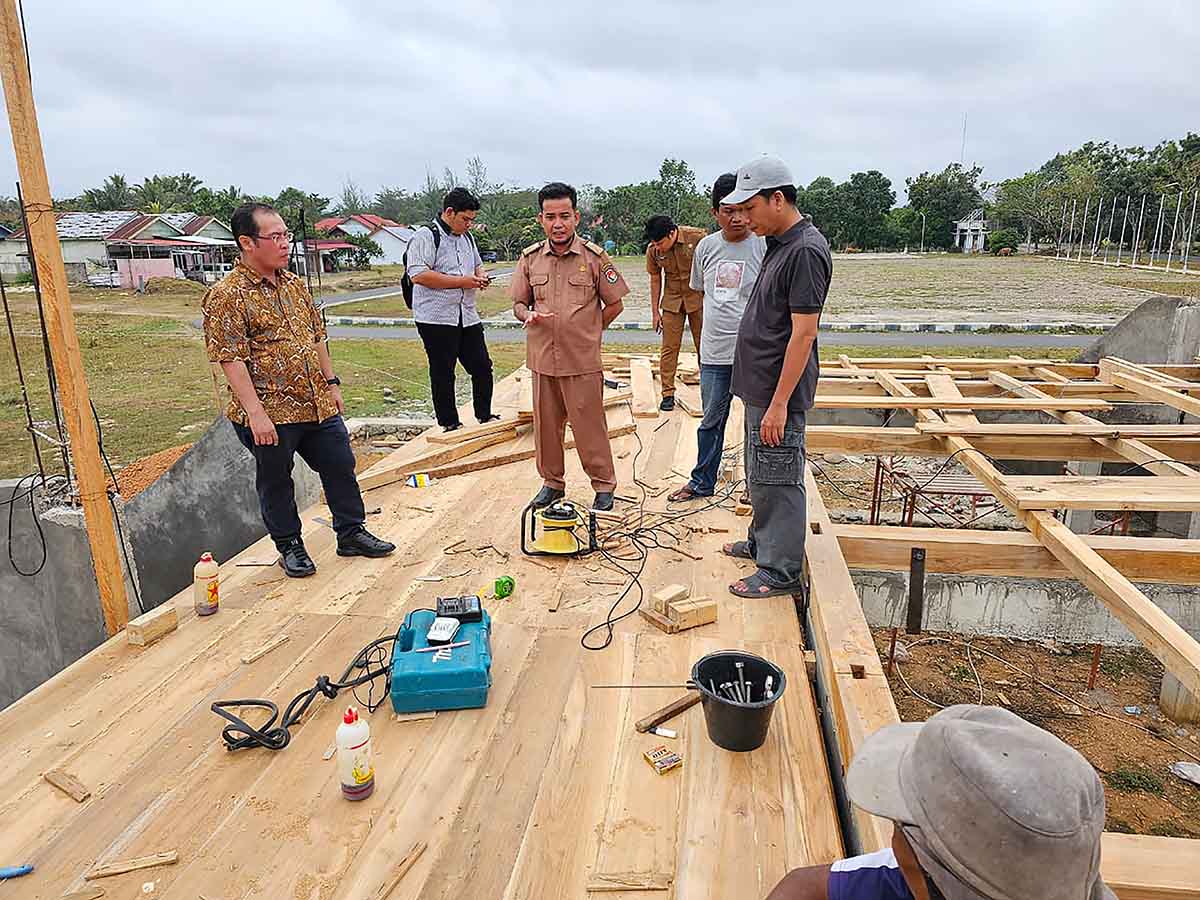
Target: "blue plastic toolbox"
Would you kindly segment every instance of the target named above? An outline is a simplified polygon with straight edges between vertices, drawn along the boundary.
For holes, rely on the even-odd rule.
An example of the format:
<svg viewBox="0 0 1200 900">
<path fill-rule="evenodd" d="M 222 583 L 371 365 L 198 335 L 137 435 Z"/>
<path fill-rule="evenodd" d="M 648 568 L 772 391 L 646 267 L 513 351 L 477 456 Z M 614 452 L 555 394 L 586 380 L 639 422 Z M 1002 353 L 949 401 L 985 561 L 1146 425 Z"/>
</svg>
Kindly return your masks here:
<svg viewBox="0 0 1200 900">
<path fill-rule="evenodd" d="M 481 622 L 463 622 L 451 643 L 471 642 L 467 646 L 453 647 L 448 659 L 435 659 L 436 651 L 416 652 L 427 647 L 426 634 L 435 617 L 434 612 L 419 610 L 410 615 L 401 629 L 394 647 L 391 676 L 391 698 L 395 712 L 403 713 L 485 707 L 491 682 L 490 617 L 484 610 Z"/>
</svg>

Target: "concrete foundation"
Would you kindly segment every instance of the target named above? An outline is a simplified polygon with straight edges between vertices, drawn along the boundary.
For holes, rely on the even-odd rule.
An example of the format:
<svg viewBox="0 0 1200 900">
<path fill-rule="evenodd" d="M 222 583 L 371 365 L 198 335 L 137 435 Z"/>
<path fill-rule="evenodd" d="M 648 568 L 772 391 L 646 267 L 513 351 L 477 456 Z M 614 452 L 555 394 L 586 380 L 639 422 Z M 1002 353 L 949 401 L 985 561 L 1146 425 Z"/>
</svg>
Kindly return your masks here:
<svg viewBox="0 0 1200 900">
<path fill-rule="evenodd" d="M 1141 646 L 1139 642 L 1087 588 L 1072 580 L 957 576 L 933 574 L 927 576 L 924 603 L 925 627 L 931 630 L 1026 639 L 1052 639 L 1072 643 L 1097 643 L 1114 646 Z M 877 627 L 904 626 L 909 580 L 906 573 L 854 571 L 852 575 L 870 625 Z M 1144 584 L 1138 587 L 1192 636 L 1200 640 L 1200 587 Z"/>
<path fill-rule="evenodd" d="M 116 501 L 127 556 L 134 571 L 125 573 L 130 619 L 139 615 L 135 582 L 146 610 L 160 604 L 191 583 L 192 569 L 201 552 L 209 550 L 220 560 L 228 559 L 265 534 L 254 486 L 254 464 L 226 419 L 221 419 L 161 478 L 127 504 Z M 6 553 L 0 550 L 0 606 L 5 620 L 0 632 L 0 709 L 5 707 L 107 639 L 82 511 L 66 507 L 44 508 L 43 492 L 38 492 L 39 505 L 36 523 L 26 500 L 15 503 L 12 518 L 12 555 L 20 571 L 36 570 L 42 556 L 38 525 L 45 536 L 46 562 L 36 576 L 19 575 Z M 294 473 L 298 507 L 305 508 L 320 499 L 320 481 L 298 456 Z M 0 513 L 0 549 L 8 545 L 9 516 Z M 11 495 L 16 481 L 0 481 L 0 502 Z"/>
</svg>

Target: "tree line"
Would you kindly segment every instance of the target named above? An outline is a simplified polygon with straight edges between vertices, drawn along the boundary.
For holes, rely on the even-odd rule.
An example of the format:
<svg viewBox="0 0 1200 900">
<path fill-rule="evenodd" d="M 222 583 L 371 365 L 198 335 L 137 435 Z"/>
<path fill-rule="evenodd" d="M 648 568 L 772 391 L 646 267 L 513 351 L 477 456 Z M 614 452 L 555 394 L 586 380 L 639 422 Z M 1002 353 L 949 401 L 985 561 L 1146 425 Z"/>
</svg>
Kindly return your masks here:
<svg viewBox="0 0 1200 900">
<path fill-rule="evenodd" d="M 841 182 L 821 176 L 798 188 L 798 203 L 839 251 L 953 247 L 955 221 L 982 207 L 995 228 L 1011 232 L 992 243 L 1015 246 L 1018 240 L 1053 243 L 1058 239 L 1064 204 L 1100 195 L 1125 197 L 1181 191 L 1188 195 L 1200 187 L 1200 135 L 1189 132 L 1183 139 L 1165 141 L 1150 149 L 1092 142 L 1055 156 L 1036 169 L 993 184 L 983 180 L 983 168 L 951 163 L 939 171 L 926 171 L 905 179 L 906 202 L 898 207 L 892 181 L 878 170 L 854 173 Z M 274 204 L 294 231 L 316 236 L 314 222 L 331 215 L 376 214 L 407 225 L 418 225 L 438 215 L 445 192 L 463 185 L 482 200 L 477 237 L 480 247 L 512 259 L 521 248 L 543 238 L 536 217 L 536 187 L 510 185 L 493 181 L 482 158 L 468 158 L 461 175 L 447 166 L 439 175 L 430 170 L 417 188 L 390 185 L 370 194 L 348 176 L 337 199 L 289 186 L 274 196 L 252 196 L 238 187 L 211 188 L 190 173 L 151 176 L 134 185 L 119 173 L 76 197 L 56 199 L 58 209 L 93 211 L 136 209 L 145 212 L 194 211 L 228 221 L 235 207 L 250 199 Z M 711 228 L 709 185 L 699 183 L 686 160 L 667 158 L 650 180 L 611 187 L 580 185 L 581 230 L 597 242 L 608 242 L 621 254 L 643 252 L 642 228 L 650 215 L 668 214 L 679 224 Z M 14 200 L 0 197 L 0 221 L 16 226 L 20 212 Z"/>
</svg>

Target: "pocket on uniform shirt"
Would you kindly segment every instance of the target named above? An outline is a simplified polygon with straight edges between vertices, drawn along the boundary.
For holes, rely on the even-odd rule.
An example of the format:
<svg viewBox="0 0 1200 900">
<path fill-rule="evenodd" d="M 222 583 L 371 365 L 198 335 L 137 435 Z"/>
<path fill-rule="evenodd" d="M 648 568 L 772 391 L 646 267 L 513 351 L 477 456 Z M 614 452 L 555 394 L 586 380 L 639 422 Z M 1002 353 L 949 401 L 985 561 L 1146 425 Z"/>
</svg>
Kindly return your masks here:
<svg viewBox="0 0 1200 900">
<path fill-rule="evenodd" d="M 596 293 L 592 279 L 587 273 L 576 273 L 568 277 L 569 294 L 571 302 L 575 305 L 582 306 L 595 301 Z"/>
<path fill-rule="evenodd" d="M 804 451 L 803 432 L 792 429 L 785 429 L 783 439 L 778 446 L 772 447 L 762 442 L 761 435 L 757 432 L 752 433 L 750 452 L 747 462 L 747 479 L 757 484 L 795 486 L 803 486 L 803 473 Z"/>
<path fill-rule="evenodd" d="M 549 278 L 549 274 L 531 274 L 529 278 L 533 299 L 537 302 L 544 302 L 547 298 L 547 294 Z"/>
</svg>

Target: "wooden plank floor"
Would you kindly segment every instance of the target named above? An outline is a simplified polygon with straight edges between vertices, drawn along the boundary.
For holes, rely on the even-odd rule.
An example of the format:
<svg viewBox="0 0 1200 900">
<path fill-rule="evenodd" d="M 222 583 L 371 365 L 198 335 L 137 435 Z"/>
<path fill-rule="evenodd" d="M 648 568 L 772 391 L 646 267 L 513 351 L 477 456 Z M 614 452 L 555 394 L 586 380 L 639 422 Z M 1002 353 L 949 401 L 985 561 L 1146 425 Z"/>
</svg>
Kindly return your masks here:
<svg viewBox="0 0 1200 900">
<path fill-rule="evenodd" d="M 400 548 L 386 560 L 340 560 L 321 504 L 304 511 L 306 542 L 320 570 L 314 578 L 290 582 L 277 568 L 223 565 L 222 612 L 203 621 L 192 614 L 188 592 L 176 597 L 181 627 L 148 649 L 131 648 L 120 634 L 0 714 L 5 764 L 0 776 L 0 863 L 34 863 L 35 874 L 0 885 L 0 897 L 55 898 L 84 886 L 83 875 L 96 864 L 176 850 L 179 864 L 102 880 L 107 897 L 140 897 L 143 883 L 156 882 L 152 897 L 221 900 L 256 897 L 332 900 L 372 899 L 417 841 L 428 847 L 389 897 L 408 898 L 583 898 L 589 877 L 636 871 L 673 879 L 663 898 L 761 897 L 792 867 L 831 861 L 842 851 L 815 707 L 805 672 L 798 621 L 790 598 L 743 602 L 723 590 L 740 569 L 718 551 L 722 542 L 740 537 L 746 521 L 721 508 L 690 517 L 689 524 L 729 529 L 685 538 L 686 555 L 665 548 L 652 551 L 641 579 L 648 589 L 679 581 L 720 601 L 719 622 L 668 638 L 634 615 L 616 625 L 610 647 L 592 653 L 579 645 L 582 632 L 601 621 L 620 590 L 618 576 L 601 558 L 529 560 L 519 552 L 518 513 L 540 484 L 531 460 L 438 481 L 423 490 L 394 484 L 368 492 L 369 526 Z M 493 687 L 484 709 L 444 713 L 429 721 L 397 723 L 386 704 L 371 717 L 377 769 L 377 792 L 361 804 L 342 800 L 333 761 L 322 760 L 349 696 L 317 702 L 284 751 L 225 751 L 212 701 L 265 696 L 283 706 L 322 673 L 336 678 L 359 646 L 395 630 L 405 613 L 444 595 L 482 590 L 501 573 L 516 578 L 514 597 L 487 604 L 495 619 Z M 591 685 L 636 680 L 682 682 L 701 654 L 741 646 L 777 661 L 789 678 L 764 748 L 746 755 L 723 752 L 708 742 L 699 706 L 669 724 L 680 733 L 677 741 L 636 734 L 632 722 L 679 696 L 679 690 L 592 690 Z M 631 474 L 656 487 L 678 482 L 695 460 L 695 420 L 680 412 L 638 422 L 638 432 L 614 440 L 622 494 L 637 495 Z M 683 770 L 659 778 L 640 758 L 644 749 L 667 742 L 685 757 Z M 51 768 L 64 768 L 92 791 L 80 805 L 40 778 Z M 573 453 L 568 453 L 570 490 L 585 501 L 592 495 Z M 290 640 L 248 666 L 240 658 L 282 633 Z M 421 437 L 385 462 L 409 459 L 432 447 Z M 515 385 L 498 385 L 498 407 L 516 407 Z M 533 442 L 525 435 L 482 453 L 509 453 Z M 741 442 L 740 410 L 729 424 L 728 446 Z M 261 557 L 272 550 L 266 540 L 247 549 L 238 559 Z M 664 492 L 646 501 L 649 509 L 667 508 Z M 596 895 L 632 900 L 647 893 Z"/>
</svg>

